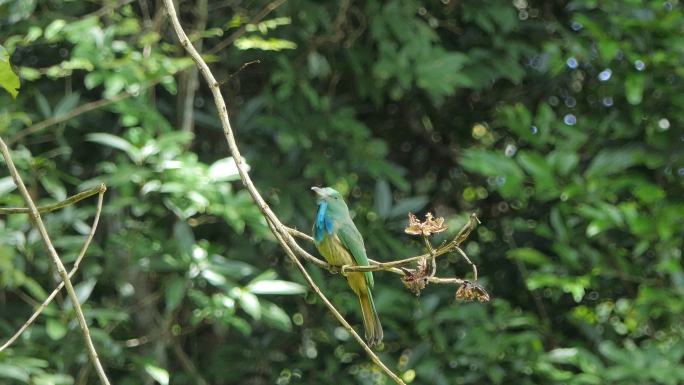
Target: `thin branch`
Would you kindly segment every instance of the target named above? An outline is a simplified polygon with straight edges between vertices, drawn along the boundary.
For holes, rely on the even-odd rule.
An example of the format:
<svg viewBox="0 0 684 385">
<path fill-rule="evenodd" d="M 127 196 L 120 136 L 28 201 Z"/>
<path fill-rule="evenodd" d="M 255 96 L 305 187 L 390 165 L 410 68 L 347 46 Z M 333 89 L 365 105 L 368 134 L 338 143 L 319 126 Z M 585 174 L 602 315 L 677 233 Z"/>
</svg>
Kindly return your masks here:
<svg viewBox="0 0 684 385">
<path fill-rule="evenodd" d="M 190 375 L 194 380 L 195 383 L 199 385 L 208 385 L 208 383 L 202 376 L 192 361 L 185 352 L 177 338 L 173 338 L 172 344 L 173 350 L 176 356 L 184 368 Z"/>
<path fill-rule="evenodd" d="M 85 242 L 78 255 L 71 270 L 68 275 L 69 279 L 76 273 L 94 236 L 98 225 L 103 203 L 103 198 L 106 187 L 102 183 L 99 187 L 95 188 L 97 193 L 99 193 L 95 216 L 89 233 L 86 238 Z M 50 303 L 64 286 L 64 281 L 62 281 L 43 302 L 43 303 L 39 305 L 31 316 L 13 336 L 4 344 L 0 348 L 0 352 L 1 352 L 11 345 L 35 320 Z M 71 202 L 75 203 L 76 201 Z"/>
<path fill-rule="evenodd" d="M 67 121 L 85 113 L 101 108 L 128 98 L 136 94 L 124 91 L 108 99 L 106 98 L 83 104 L 68 112 L 60 115 L 51 117 L 42 121 L 25 128 L 20 131 L 7 141 L 7 145 L 11 146 L 26 137 L 37 133 L 57 124 Z M 161 77 L 153 80 L 146 85 L 142 86 L 140 90 L 145 90 L 155 86 L 164 79 Z M 183 66 L 179 71 L 184 68 Z"/>
<path fill-rule="evenodd" d="M 446 254 L 455 250 L 462 242 L 466 240 L 468 236 L 474 228 L 479 222 L 475 214 L 471 214 L 468 221 L 458 233 L 453 240 L 441 246 L 436 249 L 425 254 L 399 260 L 386 262 L 379 262 L 373 261 L 371 266 L 344 266 L 342 269 L 343 272 L 362 272 L 386 270 L 389 268 L 401 266 L 427 258 L 434 258 Z"/>
<path fill-rule="evenodd" d="M 38 207 L 37 208 L 39 213 L 46 213 L 55 211 L 67 206 L 71 205 L 88 198 L 96 194 L 102 194 L 106 189 L 105 184 L 100 185 L 71 196 L 62 201 L 55 203 Z M 30 208 L 0 208 L 0 215 L 7 214 L 30 213 Z"/>
<path fill-rule="evenodd" d="M 264 200 L 254 185 L 246 169 L 244 160 L 240 154 L 229 119 L 226 105 L 220 90 L 220 85 L 216 80 L 207 64 L 191 43 L 179 22 L 172 0 L 164 0 L 164 4 L 172 24 L 180 43 L 187 51 L 197 64 L 213 95 L 222 124 L 225 137 L 243 183 L 266 219 L 271 230 L 282 248 L 304 276 L 311 287 L 345 328 L 350 332 L 374 362 L 399 385 L 406 385 L 401 379 L 382 363 L 379 358 L 334 307 L 309 275 L 306 270 L 292 250 L 299 247 L 283 225 Z"/>
<path fill-rule="evenodd" d="M 87 323 L 77 295 L 64 266 L 50 239 L 45 226 L 38 210 L 20 176 L 14 164 L 7 146 L 0 136 L 0 151 L 5 159 L 6 164 L 12 177 L 27 205 L 30 210 L 30 214 L 38 230 L 52 260 L 63 282 L 65 283 L 68 294 L 71 300 L 77 316 L 91 360 L 103 385 L 111 385 L 101 364 L 96 350 L 92 341 Z"/>
<path fill-rule="evenodd" d="M 66 113 L 56 116 L 54 116 L 26 128 L 22 130 L 8 140 L 8 144 L 12 145 L 19 141 L 27 136 L 34 134 L 54 125 L 64 122 L 84 113 L 104 107 L 108 105 L 123 100 L 133 95 L 128 92 L 123 92 L 109 99 L 102 99 L 84 104 Z"/>
<path fill-rule="evenodd" d="M 342 269 L 346 272 L 357 271 L 355 267 L 347 266 L 342 268 L 333 266 L 322 260 L 317 258 L 300 248 L 299 254 L 308 260 L 320 267 L 336 273 Z M 405 271 L 396 267 L 387 267 L 381 262 L 372 259 L 368 259 L 372 266 L 364 266 L 362 271 L 387 271 L 402 276 L 406 275 Z M 441 278 L 432 276 L 428 278 L 428 282 L 439 284 L 461 284 L 465 281 L 460 278 Z M 307 234 L 292 228 L 286 227 L 286 229 L 291 235 L 308 241 L 313 243 L 314 239 Z M 417 261 L 430 255 L 424 254 L 418 256 L 387 263 L 398 263 L 401 265 Z M 461 239 L 457 235 L 456 239 Z M 478 276 L 475 273 L 475 278 Z"/>
<path fill-rule="evenodd" d="M 179 77 L 183 80 L 181 85 L 182 91 L 179 95 L 179 101 L 178 106 L 180 130 L 186 132 L 194 132 L 194 109 L 195 97 L 199 84 L 199 76 L 197 66 L 191 66 Z M 197 15 L 194 29 L 198 36 L 198 40 L 195 40 L 198 50 L 201 50 L 203 42 L 202 36 L 206 28 L 208 16 L 208 7 L 207 0 L 197 0 L 195 10 Z"/>
<path fill-rule="evenodd" d="M 247 23 L 242 25 L 234 32 L 207 52 L 208 55 L 212 55 L 224 49 L 230 45 L 241 36 L 244 34 L 248 25 L 255 24 L 261 21 L 265 17 L 273 11 L 282 5 L 287 0 L 277 0 L 273 2 L 268 4 Z"/>
<path fill-rule="evenodd" d="M 455 249 L 466 261 L 469 265 L 470 263 L 472 270 L 473 268 L 473 273 L 474 277 L 473 280 L 477 281 L 478 277 L 478 274 L 476 265 L 472 263 L 468 256 L 466 254 L 460 247 L 456 246 Z"/>
</svg>

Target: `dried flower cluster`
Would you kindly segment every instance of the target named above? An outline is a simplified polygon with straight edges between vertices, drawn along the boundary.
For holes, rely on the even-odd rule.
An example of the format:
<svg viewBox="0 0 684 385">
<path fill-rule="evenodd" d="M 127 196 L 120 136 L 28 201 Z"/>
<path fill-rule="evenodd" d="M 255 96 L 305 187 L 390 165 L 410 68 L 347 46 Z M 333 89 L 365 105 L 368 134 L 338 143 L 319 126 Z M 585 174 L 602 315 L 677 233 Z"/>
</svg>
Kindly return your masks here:
<svg viewBox="0 0 684 385">
<path fill-rule="evenodd" d="M 401 279 L 404 285 L 417 296 L 421 295 L 421 291 L 425 288 L 427 284 L 430 271 L 430 267 L 427 259 L 423 258 L 418 261 L 417 265 L 417 269 L 413 269 L 401 268 L 406 273 Z"/>
<path fill-rule="evenodd" d="M 428 212 L 426 215 L 426 218 L 424 222 L 419 221 L 416 216 L 411 213 L 408 213 L 409 223 L 405 230 L 407 234 L 427 236 L 445 231 L 448 227 L 444 223 L 444 218 L 440 217 L 434 218 L 432 214 Z"/>
<path fill-rule="evenodd" d="M 472 301 L 476 300 L 482 302 L 487 302 L 490 300 L 490 296 L 484 288 L 475 282 L 465 280 L 456 292 L 456 299 L 468 301 Z"/>
</svg>

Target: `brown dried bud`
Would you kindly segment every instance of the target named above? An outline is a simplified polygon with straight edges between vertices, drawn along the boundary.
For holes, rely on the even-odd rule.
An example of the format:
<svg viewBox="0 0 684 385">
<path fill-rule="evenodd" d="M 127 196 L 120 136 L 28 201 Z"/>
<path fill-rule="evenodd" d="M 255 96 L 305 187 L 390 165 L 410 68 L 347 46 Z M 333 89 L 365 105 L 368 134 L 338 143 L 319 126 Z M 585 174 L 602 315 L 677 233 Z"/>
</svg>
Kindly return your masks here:
<svg viewBox="0 0 684 385">
<path fill-rule="evenodd" d="M 459 288 L 456 292 L 456 299 L 468 301 L 472 301 L 476 300 L 482 302 L 488 302 L 490 299 L 490 297 L 486 290 L 480 285 L 475 282 L 464 280 L 463 284 Z"/>
<path fill-rule="evenodd" d="M 444 223 L 444 218 L 442 217 L 434 218 L 432 213 L 427 213 L 426 218 L 424 222 L 419 221 L 416 216 L 411 213 L 408 213 L 409 223 L 405 230 L 407 234 L 427 236 L 445 231 L 448 227 Z"/>
</svg>

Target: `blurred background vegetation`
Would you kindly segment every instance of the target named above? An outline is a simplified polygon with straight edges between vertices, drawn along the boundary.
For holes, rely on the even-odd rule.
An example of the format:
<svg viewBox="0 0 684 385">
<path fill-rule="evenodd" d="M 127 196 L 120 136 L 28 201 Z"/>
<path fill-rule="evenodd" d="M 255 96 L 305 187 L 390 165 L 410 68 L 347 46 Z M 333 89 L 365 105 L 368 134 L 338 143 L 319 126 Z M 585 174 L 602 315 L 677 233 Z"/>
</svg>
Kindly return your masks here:
<svg viewBox="0 0 684 385">
<path fill-rule="evenodd" d="M 375 299 L 387 335 L 379 355 L 407 381 L 416 384 L 684 384 L 684 272 L 682 266 L 684 215 L 684 9 L 678 1 L 534 1 L 530 0 L 440 1 L 187 0 L 178 2 L 182 22 L 222 82 L 239 143 L 258 187 L 284 222 L 308 232 L 315 210 L 310 185 L 333 185 L 346 195 L 373 259 L 387 260 L 416 254 L 421 246 L 402 233 L 407 213 L 433 211 L 449 220 L 451 236 L 473 211 L 484 221 L 465 246 L 493 299 L 489 304 L 455 302 L 455 287 L 429 286 L 418 299 L 392 274 L 376 273 Z M 102 182 L 109 187 L 99 231 L 75 281 L 100 355 L 114 384 L 142 384 L 389 384 L 352 339 L 326 311 L 276 245 L 258 211 L 238 181 L 209 91 L 178 44 L 159 1 L 0 0 L 0 42 L 6 75 L 8 56 L 22 83 L 17 98 L 0 91 L 0 135 L 12 144 L 14 160 L 40 203 L 52 202 Z M 61 294 L 26 333 L 0 356 L 0 384 L 96 384 L 69 301 Z M 0 337 L 8 339 L 58 282 L 38 235 L 26 215 L 0 216 Z M 55 244 L 67 263 L 73 262 L 95 211 L 94 199 L 45 216 Z M 356 300 L 344 281 L 309 265 L 315 279 L 355 326 L 361 326 Z M 4 166 L 0 168 L 0 206 L 24 206 Z M 455 255 L 438 262 L 443 275 L 470 276 L 469 268 Z"/>
</svg>

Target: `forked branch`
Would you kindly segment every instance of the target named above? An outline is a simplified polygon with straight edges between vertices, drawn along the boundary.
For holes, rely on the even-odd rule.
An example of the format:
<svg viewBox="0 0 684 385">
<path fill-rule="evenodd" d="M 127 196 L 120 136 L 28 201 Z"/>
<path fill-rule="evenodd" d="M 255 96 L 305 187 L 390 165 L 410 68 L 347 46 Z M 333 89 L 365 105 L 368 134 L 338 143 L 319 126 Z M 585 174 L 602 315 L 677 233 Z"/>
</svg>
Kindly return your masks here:
<svg viewBox="0 0 684 385">
<path fill-rule="evenodd" d="M 109 385 L 110 383 L 100 362 L 98 355 L 91 338 L 89 328 L 74 288 L 63 264 L 51 241 L 41 217 L 40 213 L 22 180 L 14 164 L 7 146 L 3 139 L 0 136 L 0 150 L 12 177 L 22 196 L 29 210 L 30 217 L 35 224 L 46 247 L 54 265 L 57 271 L 65 285 L 69 296 L 71 300 L 92 362 L 103 385 Z"/>
<path fill-rule="evenodd" d="M 45 212 L 54 211 L 55 207 L 64 207 L 96 194 L 98 194 L 98 198 L 95 216 L 89 233 L 68 275 L 70 280 L 77 271 L 81 262 L 84 257 L 96 231 L 101 213 L 103 203 L 103 199 L 106 188 L 104 184 L 98 186 L 68 198 L 56 204 L 38 207 L 39 212 Z M 50 303 L 59 292 L 65 285 L 63 280 L 43 302 L 36 309 L 29 319 L 20 327 L 16 333 L 5 342 L 0 348 L 0 353 L 11 345 L 35 320 Z M 0 213 L 17 213 L 28 212 L 29 208 L 0 208 Z"/>
</svg>

